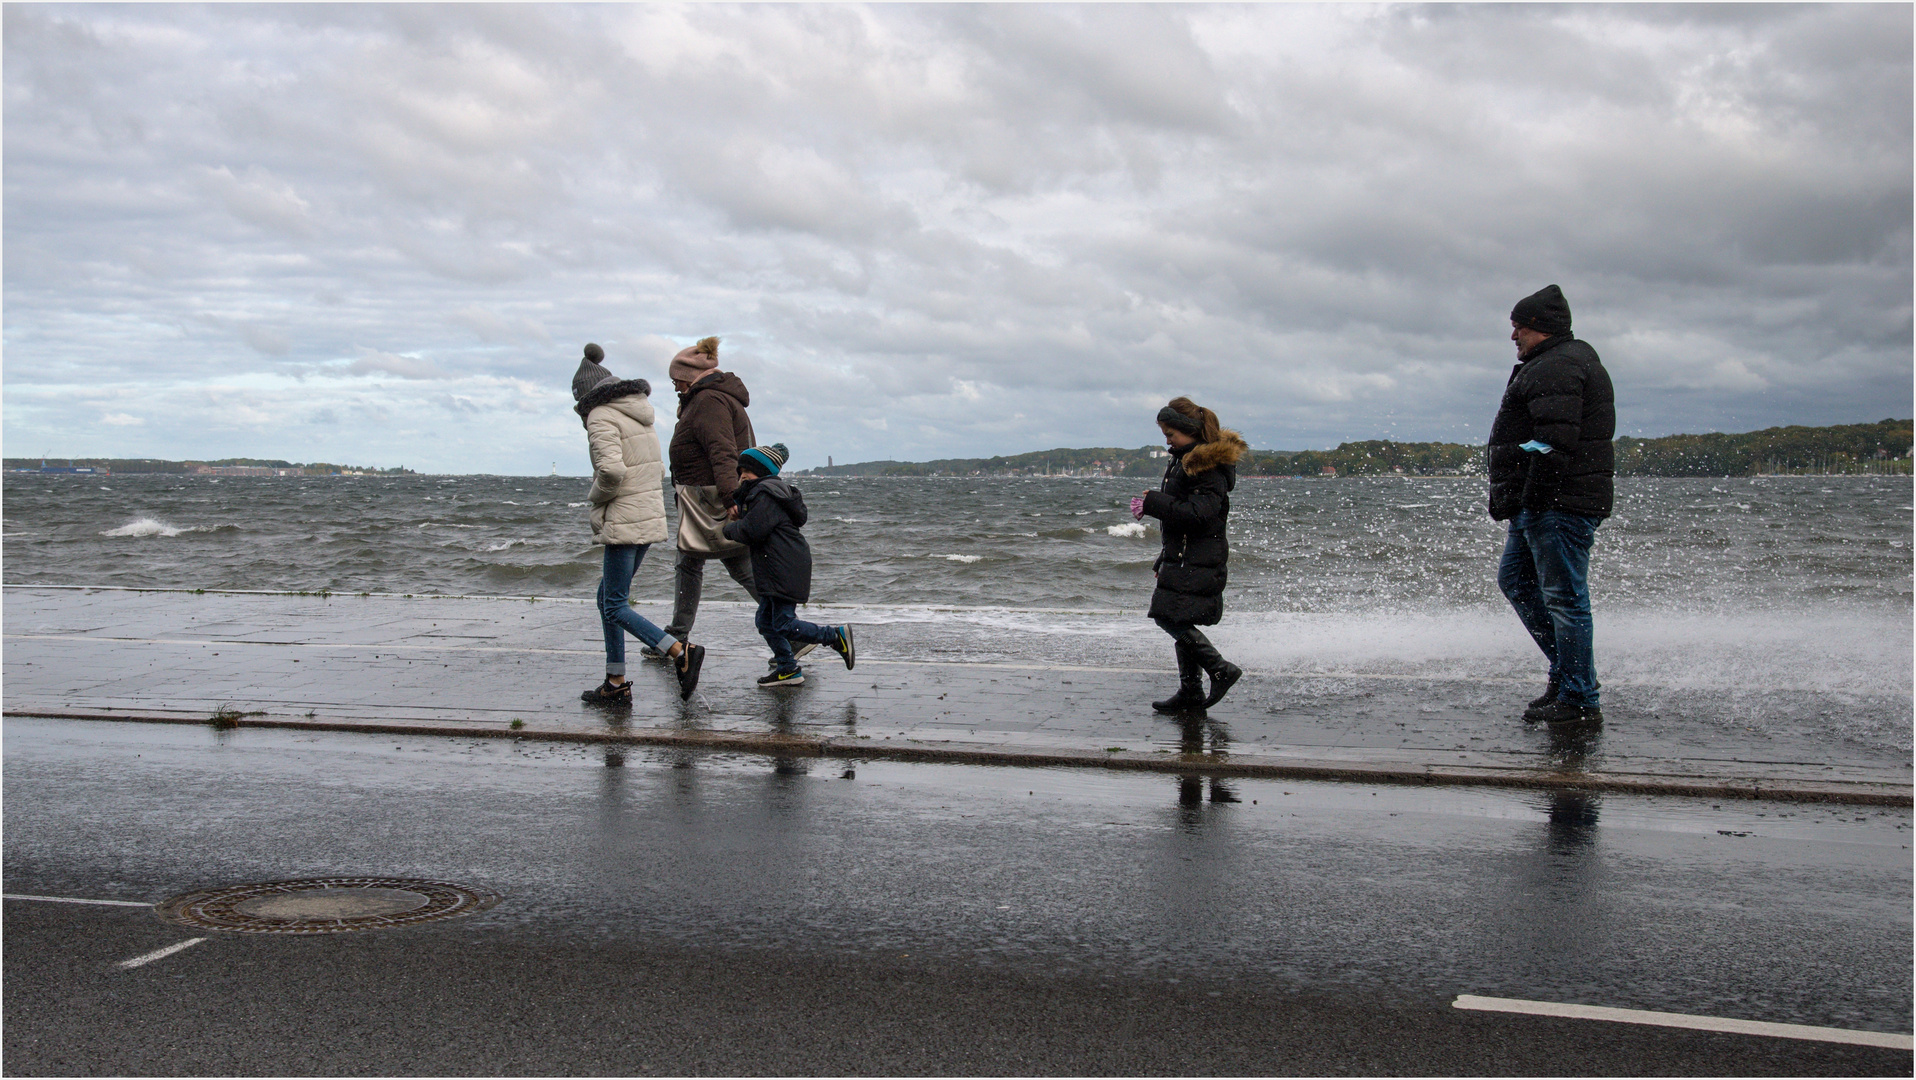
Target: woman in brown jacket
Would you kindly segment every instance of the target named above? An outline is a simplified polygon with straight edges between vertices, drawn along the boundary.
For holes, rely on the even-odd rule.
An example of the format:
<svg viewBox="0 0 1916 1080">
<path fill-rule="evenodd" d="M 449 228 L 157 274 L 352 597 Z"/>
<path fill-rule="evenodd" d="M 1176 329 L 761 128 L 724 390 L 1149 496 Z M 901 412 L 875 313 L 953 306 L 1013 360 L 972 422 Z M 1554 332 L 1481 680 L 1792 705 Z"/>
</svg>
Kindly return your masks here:
<svg viewBox="0 0 1916 1080">
<path fill-rule="evenodd" d="M 679 515 L 674 612 L 665 632 L 678 640 L 687 640 L 697 615 L 706 561 L 716 558 L 756 603 L 749 550 L 724 538 L 721 532 L 738 485 L 737 455 L 757 444 L 747 412 L 749 390 L 736 374 L 717 370 L 719 338 L 708 337 L 679 352 L 670 363 L 669 375 L 679 396 L 677 420 L 668 452 Z"/>
</svg>

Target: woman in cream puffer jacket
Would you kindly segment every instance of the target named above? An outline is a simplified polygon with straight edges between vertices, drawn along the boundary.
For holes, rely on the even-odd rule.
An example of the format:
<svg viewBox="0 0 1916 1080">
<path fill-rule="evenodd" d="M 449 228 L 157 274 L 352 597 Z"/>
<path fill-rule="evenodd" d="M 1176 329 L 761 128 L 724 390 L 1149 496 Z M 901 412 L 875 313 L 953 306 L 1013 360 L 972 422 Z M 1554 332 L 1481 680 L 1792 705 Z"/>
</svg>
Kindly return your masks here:
<svg viewBox="0 0 1916 1080">
<path fill-rule="evenodd" d="M 624 380 L 607 384 L 608 390 L 620 394 L 584 411 L 593 469 L 593 483 L 588 496 L 593 543 L 609 545 L 648 545 L 664 541 L 667 535 L 666 514 L 662 496 L 663 465 L 660 444 L 654 428 L 654 413 L 646 380 Z"/>
<path fill-rule="evenodd" d="M 629 706 L 633 689 L 625 677 L 625 636 L 628 632 L 674 659 L 682 699 L 689 697 L 696 684 L 704 648 L 682 644 L 635 611 L 629 604 L 630 584 L 649 546 L 666 540 L 667 530 L 662 491 L 663 463 L 646 380 L 620 380 L 601 365 L 603 350 L 589 344 L 572 384 L 576 407 L 587 431 L 594 478 L 588 496 L 593 543 L 604 545 L 604 562 L 597 598 L 606 651 L 606 681 L 581 695 L 587 703 Z"/>
</svg>

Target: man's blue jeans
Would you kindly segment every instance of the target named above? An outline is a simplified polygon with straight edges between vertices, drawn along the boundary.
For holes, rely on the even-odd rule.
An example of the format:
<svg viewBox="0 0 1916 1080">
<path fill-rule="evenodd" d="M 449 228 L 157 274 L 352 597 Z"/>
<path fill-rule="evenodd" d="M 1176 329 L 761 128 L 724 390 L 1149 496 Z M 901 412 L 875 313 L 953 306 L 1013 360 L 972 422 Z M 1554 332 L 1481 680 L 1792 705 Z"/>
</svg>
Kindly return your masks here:
<svg viewBox="0 0 1916 1080">
<path fill-rule="evenodd" d="M 822 645 L 829 644 L 836 639 L 836 628 L 821 626 L 797 619 L 795 602 L 761 595 L 754 624 L 772 650 L 778 672 L 788 672 L 799 667 L 792 646 L 792 642 L 808 642 Z"/>
<path fill-rule="evenodd" d="M 1600 519 L 1561 511 L 1522 511 L 1511 521 L 1497 581 L 1523 624 L 1550 662 L 1550 680 L 1559 685 L 1558 699 L 1591 708 L 1599 706 L 1599 686 L 1594 668 L 1592 619 L 1587 584 L 1589 553 Z"/>
<path fill-rule="evenodd" d="M 624 676 L 625 670 L 625 632 L 629 631 L 655 649 L 667 651 L 678 642 L 629 606 L 630 583 L 649 545 L 605 545 L 601 582 L 598 587 L 597 602 L 604 634 L 607 676 Z"/>
</svg>

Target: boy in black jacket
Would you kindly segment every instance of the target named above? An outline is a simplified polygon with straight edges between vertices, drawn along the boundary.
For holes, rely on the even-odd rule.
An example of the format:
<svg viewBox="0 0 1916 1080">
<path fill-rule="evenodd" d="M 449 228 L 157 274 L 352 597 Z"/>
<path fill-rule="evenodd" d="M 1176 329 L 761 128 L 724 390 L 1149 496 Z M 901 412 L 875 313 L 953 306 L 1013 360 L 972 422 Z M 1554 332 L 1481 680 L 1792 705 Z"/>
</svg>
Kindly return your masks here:
<svg viewBox="0 0 1916 1080">
<path fill-rule="evenodd" d="M 750 448 L 739 454 L 740 484 L 734 496 L 734 519 L 723 527 L 725 538 L 748 545 L 759 602 L 755 625 L 774 653 L 774 669 L 756 682 L 761 687 L 801 686 L 805 678 L 792 649 L 792 641 L 828 645 L 841 655 L 848 670 L 854 667 L 855 656 L 852 631 L 848 625 L 824 627 L 797 619 L 796 605 L 809 599 L 812 566 L 810 550 L 800 530 L 808 518 L 801 494 L 777 474 L 790 453 L 783 444 Z"/>
</svg>

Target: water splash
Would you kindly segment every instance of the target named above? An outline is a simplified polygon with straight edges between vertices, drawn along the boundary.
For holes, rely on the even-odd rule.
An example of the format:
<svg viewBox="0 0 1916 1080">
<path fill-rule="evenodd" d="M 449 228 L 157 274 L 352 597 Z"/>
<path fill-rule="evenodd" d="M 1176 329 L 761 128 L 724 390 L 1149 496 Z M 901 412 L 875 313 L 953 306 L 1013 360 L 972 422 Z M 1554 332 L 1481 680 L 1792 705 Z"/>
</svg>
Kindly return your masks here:
<svg viewBox="0 0 1916 1080">
<path fill-rule="evenodd" d="M 189 530 L 171 525 L 161 520 L 150 517 L 141 517 L 133 521 L 114 529 L 103 531 L 99 535 L 109 537 L 147 537 L 156 536 L 168 538 L 176 537 Z"/>
</svg>

